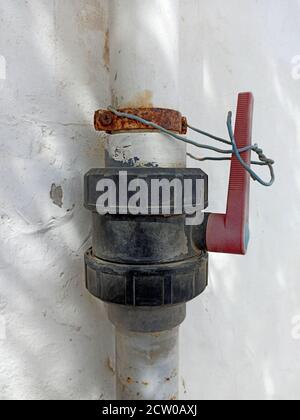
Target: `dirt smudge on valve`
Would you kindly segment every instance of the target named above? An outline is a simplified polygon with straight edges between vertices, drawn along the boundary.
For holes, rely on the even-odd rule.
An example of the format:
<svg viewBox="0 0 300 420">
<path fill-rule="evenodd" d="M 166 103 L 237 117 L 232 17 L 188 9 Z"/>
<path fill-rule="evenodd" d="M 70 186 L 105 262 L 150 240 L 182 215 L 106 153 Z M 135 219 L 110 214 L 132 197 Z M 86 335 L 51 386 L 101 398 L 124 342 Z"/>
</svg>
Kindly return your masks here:
<svg viewBox="0 0 300 420">
<path fill-rule="evenodd" d="M 153 92 L 149 90 L 144 90 L 139 93 L 133 97 L 134 98 L 122 106 L 126 107 L 139 108 L 153 108 Z"/>
<path fill-rule="evenodd" d="M 54 182 L 51 187 L 50 193 L 50 197 L 54 205 L 58 206 L 58 207 L 62 208 L 63 204 L 63 190 L 61 186 L 57 186 Z"/>
</svg>

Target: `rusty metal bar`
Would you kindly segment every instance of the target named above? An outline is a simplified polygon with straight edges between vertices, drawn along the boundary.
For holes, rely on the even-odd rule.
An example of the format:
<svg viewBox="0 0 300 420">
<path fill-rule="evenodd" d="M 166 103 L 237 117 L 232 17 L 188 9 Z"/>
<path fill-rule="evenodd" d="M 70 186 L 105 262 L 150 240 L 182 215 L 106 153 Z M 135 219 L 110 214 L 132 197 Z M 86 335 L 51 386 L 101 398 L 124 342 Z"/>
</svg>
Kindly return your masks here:
<svg viewBox="0 0 300 420">
<path fill-rule="evenodd" d="M 170 131 L 183 135 L 187 133 L 187 119 L 179 112 L 171 109 L 153 108 L 125 108 L 119 110 L 122 112 L 132 114 L 157 124 Z M 110 134 L 131 131 L 136 131 L 153 132 L 158 131 L 151 127 L 136 121 L 131 120 L 127 118 L 121 118 L 115 115 L 111 112 L 107 110 L 99 110 L 95 112 L 94 124 L 97 131 L 103 131 Z"/>
</svg>

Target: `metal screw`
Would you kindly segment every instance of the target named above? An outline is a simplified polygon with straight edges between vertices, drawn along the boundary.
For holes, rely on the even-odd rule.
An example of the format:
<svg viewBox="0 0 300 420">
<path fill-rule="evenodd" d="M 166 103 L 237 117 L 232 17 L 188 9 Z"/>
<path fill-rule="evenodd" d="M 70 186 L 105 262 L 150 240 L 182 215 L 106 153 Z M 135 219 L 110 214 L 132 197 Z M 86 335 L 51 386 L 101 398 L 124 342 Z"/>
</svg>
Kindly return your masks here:
<svg viewBox="0 0 300 420">
<path fill-rule="evenodd" d="M 100 115 L 100 121 L 103 126 L 107 126 L 111 125 L 113 121 L 113 117 L 111 113 L 109 112 L 105 112 Z"/>
</svg>

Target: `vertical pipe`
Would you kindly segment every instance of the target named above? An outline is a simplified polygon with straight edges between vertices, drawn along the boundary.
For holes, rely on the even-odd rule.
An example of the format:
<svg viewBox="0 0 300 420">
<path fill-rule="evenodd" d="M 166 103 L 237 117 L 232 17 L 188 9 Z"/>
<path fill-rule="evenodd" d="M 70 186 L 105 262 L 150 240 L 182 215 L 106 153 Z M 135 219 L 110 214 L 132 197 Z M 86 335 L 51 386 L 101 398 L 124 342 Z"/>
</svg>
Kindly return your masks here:
<svg viewBox="0 0 300 420">
<path fill-rule="evenodd" d="M 128 107 L 156 107 L 178 109 L 179 103 L 179 0 L 110 0 L 110 64 L 112 104 L 117 108 Z M 178 340 L 179 328 L 173 328 L 159 333 L 139 332 L 131 332 L 125 328 L 116 330 L 117 398 L 121 400 L 159 400 L 176 399 L 178 395 Z M 110 136 L 106 149 L 106 167 L 146 166 L 186 168 L 186 146 L 159 133 L 128 133 Z M 137 318 L 140 313 L 137 308 Z"/>
<path fill-rule="evenodd" d="M 123 330 L 116 330 L 116 348 L 117 358 L 116 363 L 117 385 L 117 400 L 174 400 L 178 399 L 178 337 L 179 327 L 171 330 L 153 334 L 133 333 L 127 332 Z"/>
<path fill-rule="evenodd" d="M 131 104 L 135 106 L 154 105 L 167 108 L 172 107 L 177 108 L 179 100 L 179 69 L 179 35 L 178 31 L 179 23 L 179 0 L 110 0 L 110 56 L 111 84 L 114 106 L 126 107 Z"/>
<path fill-rule="evenodd" d="M 110 42 L 110 64 L 112 104 L 117 108 L 128 107 L 156 107 L 178 109 L 179 101 L 179 0 L 110 0 L 110 28 L 109 32 Z M 111 136 L 107 146 L 107 166 L 141 166 L 186 167 L 186 146 L 158 133 L 152 134 L 136 133 L 134 134 L 122 134 Z"/>
</svg>

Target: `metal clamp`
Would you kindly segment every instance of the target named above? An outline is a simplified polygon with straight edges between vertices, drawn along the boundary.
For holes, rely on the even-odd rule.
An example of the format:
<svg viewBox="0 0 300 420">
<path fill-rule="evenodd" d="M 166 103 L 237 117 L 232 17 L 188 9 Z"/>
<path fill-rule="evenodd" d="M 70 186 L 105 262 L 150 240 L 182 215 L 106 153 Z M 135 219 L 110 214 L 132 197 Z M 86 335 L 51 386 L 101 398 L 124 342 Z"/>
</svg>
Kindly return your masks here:
<svg viewBox="0 0 300 420">
<path fill-rule="evenodd" d="M 187 119 L 179 112 L 171 109 L 155 108 L 129 108 L 125 109 L 120 109 L 120 111 L 137 116 L 156 124 L 166 129 L 175 133 L 183 134 L 183 135 L 187 133 Z M 128 118 L 121 118 L 115 115 L 111 111 L 105 110 L 99 110 L 95 112 L 94 124 L 96 131 L 103 131 L 112 134 L 127 131 L 148 131 L 153 132 L 158 131 L 152 127 Z"/>
</svg>

